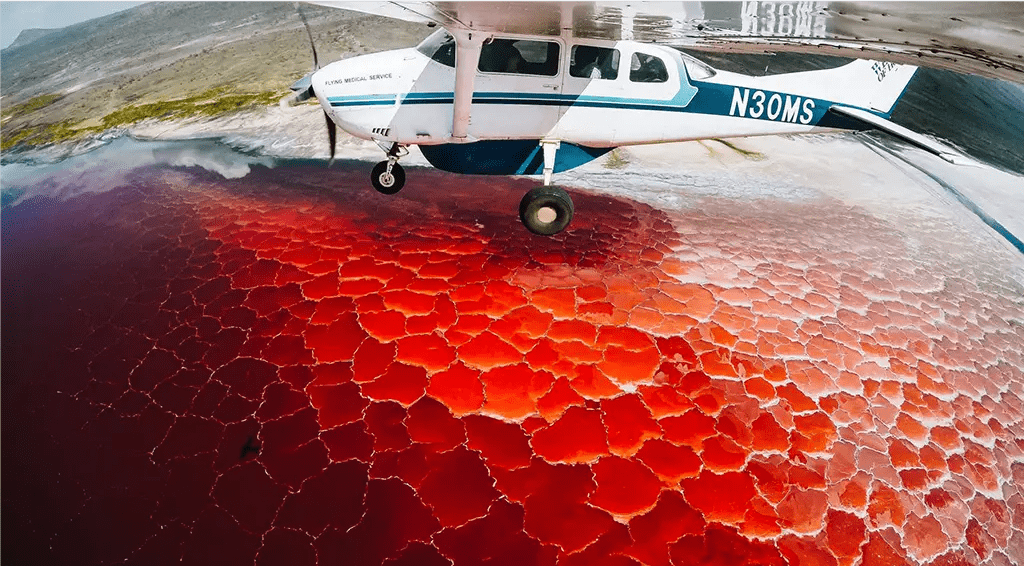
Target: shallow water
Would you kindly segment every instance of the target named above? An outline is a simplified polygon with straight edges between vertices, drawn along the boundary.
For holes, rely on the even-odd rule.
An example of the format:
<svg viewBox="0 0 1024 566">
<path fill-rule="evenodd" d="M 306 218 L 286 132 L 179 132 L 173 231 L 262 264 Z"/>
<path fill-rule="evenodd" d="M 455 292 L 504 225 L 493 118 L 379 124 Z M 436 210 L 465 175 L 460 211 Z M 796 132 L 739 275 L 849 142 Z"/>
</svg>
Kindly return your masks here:
<svg viewBox="0 0 1024 566">
<path fill-rule="evenodd" d="M 120 562 L 421 564 L 642 562 L 660 564 L 1011 564 L 1024 559 L 1024 456 L 1018 439 L 1024 436 L 1024 258 L 975 218 L 917 184 L 889 174 L 890 201 L 874 207 L 830 193 L 845 182 L 862 192 L 852 170 L 843 182 L 814 175 L 814 156 L 776 157 L 724 174 L 690 171 L 654 178 L 599 169 L 601 189 L 571 188 L 577 215 L 567 232 L 551 238 L 532 237 L 513 214 L 531 180 L 459 176 L 411 167 L 409 186 L 392 198 L 367 188 L 368 163 L 273 160 L 235 152 L 211 142 L 121 142 L 53 166 L 4 170 L 5 188 L 21 194 L 2 210 L 4 479 L 5 553 L 13 561 L 91 564 Z"/>
</svg>

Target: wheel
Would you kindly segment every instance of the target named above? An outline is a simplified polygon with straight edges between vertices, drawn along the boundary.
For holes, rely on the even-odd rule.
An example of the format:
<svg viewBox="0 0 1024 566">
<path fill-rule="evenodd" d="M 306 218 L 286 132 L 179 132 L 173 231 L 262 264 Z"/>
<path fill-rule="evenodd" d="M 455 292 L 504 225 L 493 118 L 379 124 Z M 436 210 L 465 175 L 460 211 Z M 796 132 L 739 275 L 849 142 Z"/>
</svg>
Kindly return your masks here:
<svg viewBox="0 0 1024 566">
<path fill-rule="evenodd" d="M 520 204 L 520 217 L 525 227 L 534 234 L 543 235 L 554 235 L 566 228 L 572 219 L 574 212 L 574 207 L 571 199 L 567 192 L 557 186 L 541 186 L 533 189 L 526 194 Z"/>
<path fill-rule="evenodd" d="M 377 164 L 373 169 L 371 175 L 371 182 L 375 190 L 383 194 L 392 195 L 400 191 L 404 185 L 405 181 L 405 176 L 404 169 L 397 163 L 394 164 L 390 174 L 387 173 L 387 160 Z"/>
</svg>

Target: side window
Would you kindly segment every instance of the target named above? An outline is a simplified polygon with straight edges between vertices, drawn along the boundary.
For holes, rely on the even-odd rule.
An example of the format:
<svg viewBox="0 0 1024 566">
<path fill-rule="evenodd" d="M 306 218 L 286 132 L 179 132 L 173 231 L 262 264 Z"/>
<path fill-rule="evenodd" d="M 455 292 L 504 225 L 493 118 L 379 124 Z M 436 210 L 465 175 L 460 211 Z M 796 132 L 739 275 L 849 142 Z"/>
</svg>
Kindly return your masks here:
<svg viewBox="0 0 1024 566">
<path fill-rule="evenodd" d="M 663 61 L 658 57 L 641 53 L 634 53 L 632 57 L 630 69 L 630 81 L 635 82 L 645 82 L 654 83 L 667 82 L 668 75 L 666 67 Z"/>
<path fill-rule="evenodd" d="M 574 77 L 613 80 L 617 78 L 620 58 L 619 51 L 614 49 L 591 46 L 577 45 L 572 48 L 571 54 L 570 75 Z"/>
<path fill-rule="evenodd" d="M 503 39 L 493 39 L 482 46 L 478 68 L 481 72 L 524 74 L 546 76 L 553 76 L 557 74 L 560 51 L 558 43 L 527 40 Z"/>
</svg>

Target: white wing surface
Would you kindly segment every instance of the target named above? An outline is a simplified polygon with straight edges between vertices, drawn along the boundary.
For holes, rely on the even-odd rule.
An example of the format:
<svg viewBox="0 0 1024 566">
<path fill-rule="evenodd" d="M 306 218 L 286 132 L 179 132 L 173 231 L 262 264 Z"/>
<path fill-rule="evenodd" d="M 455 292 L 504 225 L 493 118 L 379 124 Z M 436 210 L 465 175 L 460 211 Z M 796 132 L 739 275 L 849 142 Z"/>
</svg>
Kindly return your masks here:
<svg viewBox="0 0 1024 566">
<path fill-rule="evenodd" d="M 323 5 L 386 16 L 414 22 L 432 23 L 453 30 L 557 35 L 568 29 L 578 37 L 632 40 L 705 50 L 751 52 L 784 51 L 833 55 L 926 66 L 1024 83 L 1024 2 L 755 2 L 478 2 L 436 1 L 432 2 L 314 2 Z"/>
</svg>

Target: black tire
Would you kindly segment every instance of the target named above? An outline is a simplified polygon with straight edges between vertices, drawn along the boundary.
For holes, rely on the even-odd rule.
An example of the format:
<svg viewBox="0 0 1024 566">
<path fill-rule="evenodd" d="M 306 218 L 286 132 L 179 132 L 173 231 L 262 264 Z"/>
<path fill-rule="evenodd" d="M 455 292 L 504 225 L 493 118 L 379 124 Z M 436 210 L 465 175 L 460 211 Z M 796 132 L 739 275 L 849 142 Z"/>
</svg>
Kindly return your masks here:
<svg viewBox="0 0 1024 566">
<path fill-rule="evenodd" d="M 403 188 L 405 181 L 405 176 L 404 169 L 396 162 L 392 168 L 390 178 L 386 175 L 387 167 L 387 162 L 384 161 L 377 164 L 373 169 L 371 173 L 371 182 L 375 190 L 382 194 L 391 195 L 398 193 Z"/>
<path fill-rule="evenodd" d="M 570 197 L 567 192 L 557 186 L 543 186 L 532 189 L 524 196 L 520 204 L 520 217 L 523 224 L 530 232 L 540 235 L 554 235 L 565 229 L 573 218 L 574 206 Z M 555 211 L 553 220 L 548 220 L 543 216 L 550 215 L 550 211 Z"/>
</svg>

